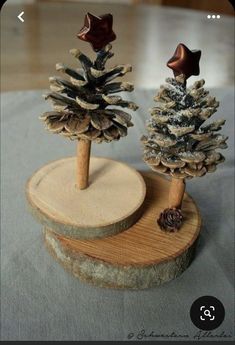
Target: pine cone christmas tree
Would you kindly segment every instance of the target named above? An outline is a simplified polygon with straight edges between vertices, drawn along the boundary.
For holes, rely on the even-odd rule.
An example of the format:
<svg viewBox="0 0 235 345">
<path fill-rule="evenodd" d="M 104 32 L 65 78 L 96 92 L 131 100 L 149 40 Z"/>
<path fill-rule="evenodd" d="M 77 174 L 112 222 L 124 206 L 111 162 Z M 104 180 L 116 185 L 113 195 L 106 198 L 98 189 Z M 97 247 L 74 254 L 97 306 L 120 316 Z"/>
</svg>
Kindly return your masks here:
<svg viewBox="0 0 235 345">
<path fill-rule="evenodd" d="M 40 117 L 45 123 L 47 129 L 54 133 L 60 134 L 71 139 L 88 139 L 100 143 L 104 141 L 109 142 L 113 140 L 117 140 L 127 135 L 127 131 L 128 127 L 133 126 L 130 113 L 112 107 L 115 106 L 136 110 L 137 106 L 133 102 L 125 101 L 121 97 L 111 95 L 123 91 L 133 91 L 133 84 L 126 82 L 112 82 L 115 78 L 120 77 L 131 71 L 131 65 L 120 65 L 108 70 L 104 69 L 105 63 L 112 55 L 111 50 L 112 47 L 110 43 L 103 49 L 98 51 L 96 59 L 94 63 L 77 49 L 73 49 L 69 52 L 80 61 L 82 68 L 78 71 L 65 66 L 59 62 L 55 68 L 71 77 L 69 81 L 58 77 L 52 77 L 49 79 L 51 92 L 46 95 L 45 98 L 51 100 L 54 107 L 54 111 L 46 112 Z"/>
<path fill-rule="evenodd" d="M 91 140 L 97 143 L 106 142 L 111 142 L 127 135 L 128 127 L 133 126 L 130 113 L 115 107 L 127 108 L 133 110 L 138 108 L 136 104 L 132 102 L 124 100 L 116 94 L 122 91 L 133 91 L 134 87 L 132 83 L 116 81 L 113 80 L 123 76 L 133 68 L 129 65 L 119 65 L 109 69 L 105 69 L 106 62 L 113 56 L 111 42 L 117 37 L 112 30 L 112 14 L 107 14 L 97 17 L 89 13 L 85 17 L 84 26 L 78 34 L 78 38 L 91 43 L 92 46 L 96 53 L 96 59 L 93 61 L 77 49 L 73 49 L 69 52 L 79 61 L 81 68 L 75 69 L 68 67 L 61 63 L 56 64 L 56 70 L 66 74 L 70 79 L 63 79 L 59 77 L 53 77 L 49 78 L 51 91 L 44 98 L 52 101 L 54 109 L 53 111 L 46 112 L 40 117 L 45 123 L 45 128 L 54 133 L 59 134 L 74 140 L 79 140 L 81 149 L 80 155 L 82 160 L 89 161 L 90 149 Z M 80 169 L 89 169 L 89 162 L 84 163 L 83 161 L 79 163 Z M 81 188 L 86 188 L 86 181 Z"/>
<path fill-rule="evenodd" d="M 196 81 L 191 88 L 186 88 L 179 75 L 176 79 L 170 78 L 166 79 L 167 84 L 162 86 L 158 94 L 155 99 L 158 103 L 151 111 L 151 119 L 147 124 L 148 136 L 143 136 L 142 141 L 145 147 L 144 154 L 144 161 L 155 171 L 169 175 L 176 178 L 189 178 L 202 176 L 209 172 L 215 171 L 217 164 L 223 162 L 224 158 L 221 153 L 216 152 L 216 149 L 223 149 L 227 147 L 226 143 L 227 137 L 217 133 L 226 120 L 217 120 L 205 126 L 204 123 L 216 111 L 219 104 L 214 97 L 210 97 L 207 91 L 203 89 L 204 80 Z"/>
<path fill-rule="evenodd" d="M 186 79 L 191 75 L 199 75 L 199 60 L 201 55 L 199 51 L 191 51 L 181 43 L 177 48 L 173 58 L 168 62 L 168 66 L 174 70 L 175 78 L 166 78 L 166 84 L 160 87 L 160 91 L 154 99 L 157 103 L 156 107 L 151 109 L 151 118 L 147 124 L 148 136 L 143 136 L 141 140 L 144 146 L 144 160 L 154 171 L 159 172 L 172 177 L 172 185 L 169 198 L 170 208 L 176 208 L 180 209 L 184 191 L 184 179 L 203 176 L 208 172 L 214 172 L 218 164 L 224 161 L 223 155 L 215 150 L 220 149 L 225 149 L 227 137 L 217 133 L 225 123 L 225 120 L 217 120 L 208 124 L 204 124 L 217 110 L 219 103 L 214 97 L 209 96 L 209 92 L 203 88 L 204 80 L 197 81 L 189 88 L 186 87 Z M 168 217 L 160 217 L 163 219 Z"/>
</svg>

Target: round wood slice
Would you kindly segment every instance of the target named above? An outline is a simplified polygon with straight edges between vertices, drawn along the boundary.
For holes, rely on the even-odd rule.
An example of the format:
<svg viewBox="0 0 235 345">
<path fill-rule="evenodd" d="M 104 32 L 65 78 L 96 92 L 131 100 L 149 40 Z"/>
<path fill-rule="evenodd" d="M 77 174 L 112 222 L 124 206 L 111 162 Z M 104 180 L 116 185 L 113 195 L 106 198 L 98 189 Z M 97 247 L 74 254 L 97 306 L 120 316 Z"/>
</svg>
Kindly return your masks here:
<svg viewBox="0 0 235 345">
<path fill-rule="evenodd" d="M 117 235 L 102 239 L 92 240 L 72 240 L 56 234 L 47 227 L 44 232 L 46 244 L 49 250 L 60 263 L 74 275 L 82 280 L 102 287 L 136 289 L 142 289 L 156 286 L 173 279 L 181 274 L 189 265 L 193 258 L 196 245 L 196 241 L 200 232 L 201 220 L 198 210 L 192 199 L 185 193 L 182 206 L 183 215 L 185 220 L 182 227 L 179 231 L 174 233 L 164 232 L 160 230 L 157 222 L 160 212 L 168 206 L 168 199 L 169 181 L 153 173 L 143 174 L 147 187 L 147 193 L 143 208 L 142 216 L 137 223 L 127 230 Z"/>
<path fill-rule="evenodd" d="M 91 157 L 90 164 L 89 187 L 83 190 L 79 190 L 76 186 L 76 157 L 70 157 L 52 162 L 38 170 L 30 179 L 27 184 L 26 193 L 30 208 L 34 216 L 45 226 L 51 227 L 57 233 L 72 238 L 87 239 L 104 237 L 116 234 L 127 229 L 137 221 L 141 214 L 141 209 L 146 193 L 146 188 L 144 180 L 140 173 L 123 163 L 104 158 Z"/>
</svg>

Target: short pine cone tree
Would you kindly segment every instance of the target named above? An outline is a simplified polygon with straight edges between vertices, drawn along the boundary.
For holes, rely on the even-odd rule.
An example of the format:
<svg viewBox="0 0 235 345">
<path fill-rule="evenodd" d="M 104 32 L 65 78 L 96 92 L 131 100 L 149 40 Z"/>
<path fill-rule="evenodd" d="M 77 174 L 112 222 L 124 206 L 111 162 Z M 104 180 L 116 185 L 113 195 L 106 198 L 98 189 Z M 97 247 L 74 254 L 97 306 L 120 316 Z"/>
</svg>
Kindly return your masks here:
<svg viewBox="0 0 235 345">
<path fill-rule="evenodd" d="M 98 143 L 116 140 L 127 135 L 128 127 L 133 126 L 130 114 L 115 107 L 117 106 L 134 110 L 138 108 L 135 103 L 127 101 L 116 95 L 109 95 L 124 91 L 132 91 L 134 88 L 132 84 L 127 82 L 112 82 L 115 78 L 124 76 L 127 72 L 131 71 L 131 65 L 120 65 L 105 71 L 105 62 L 114 55 L 111 51 L 112 46 L 110 44 L 98 51 L 94 63 L 77 49 L 73 49 L 69 52 L 78 59 L 82 68 L 77 70 L 67 67 L 60 63 L 56 64 L 56 69 L 68 75 L 71 79 L 65 80 L 55 76 L 49 79 L 51 92 L 46 95 L 45 99 L 52 100 L 54 111 L 45 112 L 40 118 L 44 121 L 47 129 L 52 132 L 60 134 L 71 139 L 86 139 L 94 141 Z"/>
<path fill-rule="evenodd" d="M 225 120 L 218 120 L 206 125 L 203 124 L 216 111 L 219 104 L 214 97 L 208 96 L 209 92 L 203 88 L 204 80 L 196 81 L 190 88 L 186 88 L 183 77 L 181 74 L 175 79 L 170 77 L 166 79 L 167 84 L 163 85 L 154 100 L 157 102 L 157 106 L 151 109 L 151 118 L 147 124 L 148 136 L 143 136 L 141 140 L 144 145 L 144 160 L 154 171 L 169 175 L 176 178 L 190 178 L 204 175 L 208 172 L 214 172 L 218 163 L 224 162 L 224 157 L 215 150 L 227 148 L 226 137 L 217 133 L 225 123 Z"/>
</svg>

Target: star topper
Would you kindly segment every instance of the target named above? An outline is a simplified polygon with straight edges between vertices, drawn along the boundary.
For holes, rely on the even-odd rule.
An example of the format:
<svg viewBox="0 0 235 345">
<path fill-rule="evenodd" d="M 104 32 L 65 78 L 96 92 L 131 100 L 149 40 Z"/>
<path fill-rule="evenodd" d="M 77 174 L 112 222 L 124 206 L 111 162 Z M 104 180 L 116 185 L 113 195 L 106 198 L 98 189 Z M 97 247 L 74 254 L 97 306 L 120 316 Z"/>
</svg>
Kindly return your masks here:
<svg viewBox="0 0 235 345">
<path fill-rule="evenodd" d="M 98 16 L 95 16 L 90 13 L 87 13 L 85 17 L 84 25 L 83 27 L 77 35 L 78 38 L 82 40 L 90 43 L 95 51 L 99 51 L 109 43 L 115 40 L 116 36 L 112 29 L 113 19 L 113 18 L 112 14 L 106 14 Z"/>
<path fill-rule="evenodd" d="M 184 44 L 180 43 L 177 47 L 173 56 L 167 63 L 167 66 L 172 69 L 175 77 L 181 74 L 185 75 L 185 79 L 188 79 L 190 76 L 195 75 L 199 75 L 200 70 L 199 67 L 199 62 L 201 55 L 201 51 L 199 50 L 189 50 Z"/>
</svg>

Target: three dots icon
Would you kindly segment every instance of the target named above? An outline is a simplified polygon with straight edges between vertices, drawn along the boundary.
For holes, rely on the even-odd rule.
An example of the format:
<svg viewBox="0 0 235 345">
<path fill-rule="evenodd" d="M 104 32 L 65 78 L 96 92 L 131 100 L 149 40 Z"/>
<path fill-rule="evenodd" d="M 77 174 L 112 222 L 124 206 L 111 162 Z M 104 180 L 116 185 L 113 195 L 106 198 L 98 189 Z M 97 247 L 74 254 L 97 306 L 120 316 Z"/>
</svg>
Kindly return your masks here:
<svg viewBox="0 0 235 345">
<path fill-rule="evenodd" d="M 220 15 L 207 15 L 207 18 L 210 19 L 220 19 Z"/>
</svg>

